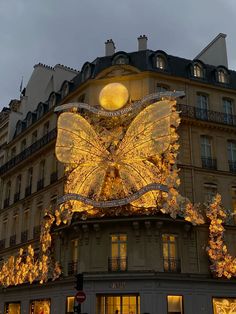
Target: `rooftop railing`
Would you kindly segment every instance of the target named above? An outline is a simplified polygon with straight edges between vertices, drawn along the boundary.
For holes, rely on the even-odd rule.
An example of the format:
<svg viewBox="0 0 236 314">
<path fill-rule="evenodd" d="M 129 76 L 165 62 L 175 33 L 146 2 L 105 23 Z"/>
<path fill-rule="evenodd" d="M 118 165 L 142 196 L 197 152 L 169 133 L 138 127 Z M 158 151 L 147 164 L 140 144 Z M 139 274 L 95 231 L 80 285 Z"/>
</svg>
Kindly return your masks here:
<svg viewBox="0 0 236 314">
<path fill-rule="evenodd" d="M 213 122 L 227 125 L 232 126 L 236 126 L 236 115 L 233 115 L 221 112 L 204 109 L 202 109 L 198 107 L 191 106 L 183 104 L 177 104 L 177 109 L 182 113 L 180 114 L 182 117 L 186 117 L 199 120 Z"/>
<path fill-rule="evenodd" d="M 30 146 L 25 149 L 20 153 L 11 159 L 2 166 L 0 168 L 0 175 L 4 174 L 6 172 L 23 161 L 30 156 L 39 150 L 44 146 L 54 139 L 56 138 L 57 132 L 56 128 L 55 128 L 34 143 Z"/>
<path fill-rule="evenodd" d="M 164 272 L 173 272 L 180 273 L 181 271 L 181 264 L 179 259 L 171 258 L 164 258 L 163 260 L 163 264 Z"/>
</svg>

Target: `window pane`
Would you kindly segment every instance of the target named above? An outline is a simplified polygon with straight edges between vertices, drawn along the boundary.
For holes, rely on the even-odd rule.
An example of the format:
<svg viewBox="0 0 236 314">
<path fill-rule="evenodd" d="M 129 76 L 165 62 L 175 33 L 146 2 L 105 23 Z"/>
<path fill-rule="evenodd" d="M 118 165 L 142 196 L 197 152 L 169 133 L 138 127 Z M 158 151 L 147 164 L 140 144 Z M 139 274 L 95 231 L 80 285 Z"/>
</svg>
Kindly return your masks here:
<svg viewBox="0 0 236 314">
<path fill-rule="evenodd" d="M 50 314 L 50 300 L 36 300 L 31 302 L 31 309 L 30 314 Z"/>
<path fill-rule="evenodd" d="M 181 314 L 183 313 L 182 302 L 182 296 L 167 296 L 168 308 L 168 314 L 174 313 L 175 314 Z"/>
<path fill-rule="evenodd" d="M 18 302 L 16 303 L 9 303 L 5 304 L 5 313 L 10 314 L 20 314 L 20 303 Z"/>
<path fill-rule="evenodd" d="M 119 295 L 115 296 L 109 295 L 111 296 L 108 295 L 104 296 L 97 296 L 97 314 L 140 314 L 140 310 L 139 306 L 140 302 L 140 297 L 135 295 Z"/>
<path fill-rule="evenodd" d="M 236 299 L 230 298 L 229 299 L 223 298 L 213 298 L 213 313 L 216 314 L 220 314 L 224 313 L 227 314 L 236 313 Z"/>
<path fill-rule="evenodd" d="M 66 305 L 67 310 L 67 314 L 72 313 L 74 313 L 74 302 L 75 298 L 73 297 L 67 297 L 67 307 Z"/>
</svg>

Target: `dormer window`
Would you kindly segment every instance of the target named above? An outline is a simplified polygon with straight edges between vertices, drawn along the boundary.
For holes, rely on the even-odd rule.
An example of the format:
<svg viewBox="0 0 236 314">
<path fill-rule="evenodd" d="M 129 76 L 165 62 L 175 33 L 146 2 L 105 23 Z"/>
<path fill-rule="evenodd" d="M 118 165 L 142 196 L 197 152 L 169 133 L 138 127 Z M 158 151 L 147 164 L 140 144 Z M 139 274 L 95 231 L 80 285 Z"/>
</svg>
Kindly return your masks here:
<svg viewBox="0 0 236 314">
<path fill-rule="evenodd" d="M 41 118 L 43 116 L 44 112 L 43 104 L 41 104 L 38 106 L 37 115 L 37 119 Z"/>
<path fill-rule="evenodd" d="M 49 99 L 49 108 L 51 108 L 55 106 L 56 104 L 56 95 L 54 94 L 52 94 Z"/>
<path fill-rule="evenodd" d="M 88 79 L 90 77 L 91 73 L 91 68 L 89 64 L 88 64 L 84 67 L 83 74 L 83 79 L 84 81 Z"/>
<path fill-rule="evenodd" d="M 32 115 L 30 111 L 27 115 L 26 122 L 27 127 L 29 127 L 32 123 Z"/>
<path fill-rule="evenodd" d="M 220 83 L 228 83 L 229 80 L 227 71 L 225 69 L 221 68 L 217 70 L 217 81 Z"/>
<path fill-rule="evenodd" d="M 164 56 L 160 56 L 160 55 L 156 57 L 156 67 L 163 70 L 166 68 L 166 62 L 164 58 L 162 57 Z"/>
<path fill-rule="evenodd" d="M 118 54 L 120 55 L 116 55 L 113 60 L 113 64 L 116 65 L 124 65 L 129 63 L 129 61 L 128 57 L 124 54 Z"/>
<path fill-rule="evenodd" d="M 200 63 L 195 63 L 193 67 L 193 76 L 197 78 L 202 78 L 203 76 L 203 69 L 202 65 L 198 64 Z"/>
<path fill-rule="evenodd" d="M 63 86 L 61 93 L 62 98 L 66 97 L 69 93 L 69 84 L 67 81 Z"/>
</svg>

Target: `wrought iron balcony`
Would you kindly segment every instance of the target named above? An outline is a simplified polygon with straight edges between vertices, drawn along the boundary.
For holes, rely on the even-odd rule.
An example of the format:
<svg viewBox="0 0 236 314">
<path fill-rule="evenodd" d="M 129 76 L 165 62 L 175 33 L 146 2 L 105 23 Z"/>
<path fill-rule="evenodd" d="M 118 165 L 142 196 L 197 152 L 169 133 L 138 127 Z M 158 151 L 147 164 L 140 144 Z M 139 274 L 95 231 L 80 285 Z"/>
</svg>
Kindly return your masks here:
<svg viewBox="0 0 236 314">
<path fill-rule="evenodd" d="M 6 198 L 4 201 L 4 208 L 8 207 L 10 203 L 10 198 Z"/>
<path fill-rule="evenodd" d="M 21 232 L 21 243 L 23 243 L 27 242 L 28 238 L 28 230 L 24 230 L 26 231 Z"/>
<path fill-rule="evenodd" d="M 229 168 L 230 172 L 235 173 L 236 173 L 236 161 L 228 161 L 229 165 Z"/>
<path fill-rule="evenodd" d="M 71 261 L 73 262 L 69 262 L 68 265 L 68 275 L 73 275 L 77 274 L 77 268 L 78 262 L 76 261 Z"/>
<path fill-rule="evenodd" d="M 52 173 L 50 177 L 50 182 L 51 184 L 57 181 L 58 179 L 58 175 L 57 171 L 56 171 Z"/>
<path fill-rule="evenodd" d="M 3 250 L 5 248 L 5 244 L 6 240 L 5 239 L 1 239 L 3 240 L 0 240 L 0 250 Z"/>
<path fill-rule="evenodd" d="M 41 227 L 42 226 L 38 225 L 34 227 L 33 232 L 33 237 L 35 238 L 39 238 L 41 229 Z"/>
<path fill-rule="evenodd" d="M 20 197 L 20 193 L 18 192 L 19 193 L 15 193 L 14 196 L 14 202 L 15 202 L 19 201 Z"/>
<path fill-rule="evenodd" d="M 226 114 L 226 113 L 209 110 L 187 105 L 181 104 L 177 104 L 177 109 L 181 112 L 181 116 L 190 118 L 204 121 L 208 121 L 227 125 L 232 126 L 236 126 L 236 115 Z"/>
<path fill-rule="evenodd" d="M 44 178 L 40 179 L 37 183 L 37 191 L 41 190 L 42 188 L 43 190 L 44 184 Z"/>
<path fill-rule="evenodd" d="M 127 271 L 128 262 L 128 258 L 126 257 L 124 258 L 108 258 L 108 270 L 114 272 L 118 272 Z"/>
<path fill-rule="evenodd" d="M 27 187 L 26 186 L 25 193 L 25 197 L 29 196 L 30 195 L 31 195 L 32 186 L 31 185 Z"/>
<path fill-rule="evenodd" d="M 10 235 L 10 246 L 14 246 L 16 243 L 16 235 L 12 235 L 11 237 Z"/>
<path fill-rule="evenodd" d="M 0 175 L 4 174 L 6 172 L 23 161 L 46 145 L 50 142 L 56 138 L 57 131 L 56 128 L 55 128 L 34 143 L 30 146 L 22 151 L 22 152 L 18 154 L 2 166 L 0 168 Z"/>
<path fill-rule="evenodd" d="M 217 160 L 210 157 L 201 157 L 202 163 L 202 168 L 209 169 L 217 170 Z"/>
<path fill-rule="evenodd" d="M 181 271 L 181 264 L 179 259 L 171 258 L 167 258 L 169 259 L 164 258 L 163 261 L 163 266 L 164 272 L 173 272 L 180 273 Z"/>
</svg>

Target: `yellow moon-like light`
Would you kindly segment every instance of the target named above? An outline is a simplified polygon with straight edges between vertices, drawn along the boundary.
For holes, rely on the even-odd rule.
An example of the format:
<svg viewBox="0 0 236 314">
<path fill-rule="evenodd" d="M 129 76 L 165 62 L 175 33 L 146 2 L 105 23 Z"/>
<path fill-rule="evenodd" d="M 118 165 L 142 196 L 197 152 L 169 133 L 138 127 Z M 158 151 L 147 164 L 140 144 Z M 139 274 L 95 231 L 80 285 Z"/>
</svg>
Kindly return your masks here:
<svg viewBox="0 0 236 314">
<path fill-rule="evenodd" d="M 107 110 L 113 111 L 117 110 L 121 108 L 127 103 L 129 96 L 129 94 L 127 89 L 123 84 L 119 83 L 111 83 L 107 85 L 101 90 L 101 91 L 99 95 L 99 102 L 102 107 Z"/>
</svg>

